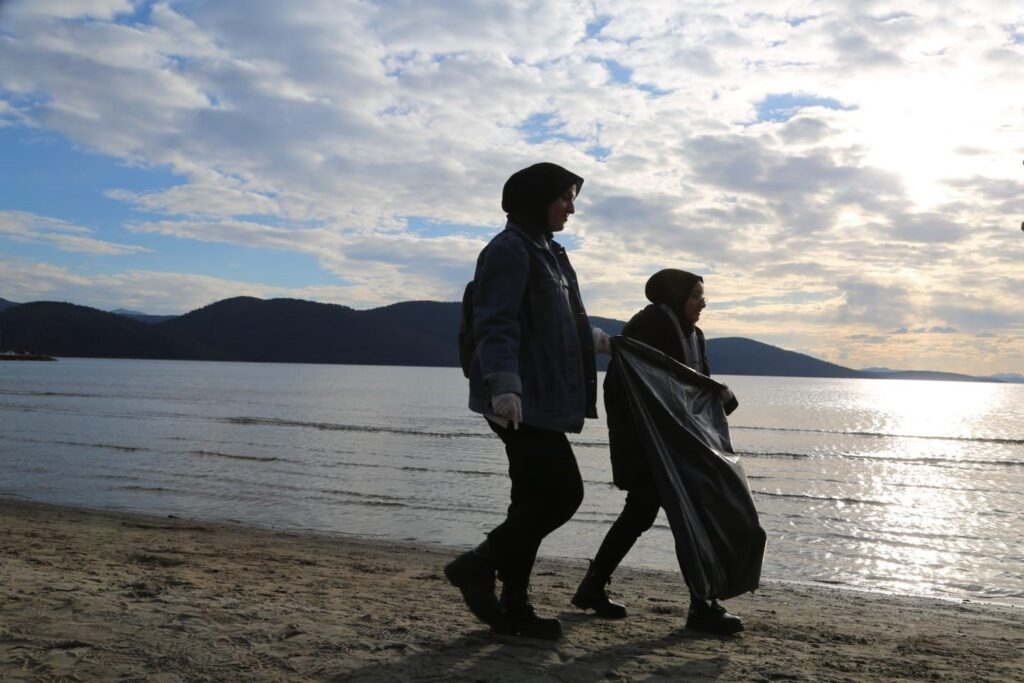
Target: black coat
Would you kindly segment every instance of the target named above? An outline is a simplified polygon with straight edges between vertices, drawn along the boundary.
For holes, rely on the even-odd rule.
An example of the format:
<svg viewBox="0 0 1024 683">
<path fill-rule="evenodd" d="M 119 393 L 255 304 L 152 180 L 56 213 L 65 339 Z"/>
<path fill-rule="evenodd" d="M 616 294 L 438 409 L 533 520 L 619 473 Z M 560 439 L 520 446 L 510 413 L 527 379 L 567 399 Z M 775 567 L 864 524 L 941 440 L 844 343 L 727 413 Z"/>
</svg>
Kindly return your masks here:
<svg viewBox="0 0 1024 683">
<path fill-rule="evenodd" d="M 609 365 L 604 384 L 604 395 L 614 484 L 622 490 L 652 486 L 650 468 L 642 448 L 642 442 L 636 430 L 630 408 L 623 390 L 614 357 Z M 652 304 L 639 311 L 623 328 L 622 335 L 645 343 L 665 353 L 680 362 L 684 362 L 683 341 L 680 337 L 679 330 L 667 312 L 659 306 Z M 699 367 L 693 369 L 710 376 L 704 333 L 694 325 L 693 332 L 697 337 L 700 359 Z"/>
</svg>

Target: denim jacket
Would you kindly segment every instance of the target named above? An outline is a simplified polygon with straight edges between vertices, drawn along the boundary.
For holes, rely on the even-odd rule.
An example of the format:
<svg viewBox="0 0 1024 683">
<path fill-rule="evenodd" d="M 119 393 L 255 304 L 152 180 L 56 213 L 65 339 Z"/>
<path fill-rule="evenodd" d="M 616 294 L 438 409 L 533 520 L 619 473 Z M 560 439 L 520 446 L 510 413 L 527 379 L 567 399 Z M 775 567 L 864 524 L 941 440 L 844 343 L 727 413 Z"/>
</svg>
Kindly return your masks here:
<svg viewBox="0 0 1024 683">
<path fill-rule="evenodd" d="M 596 417 L 596 361 L 590 326 L 579 292 L 577 279 L 563 247 L 551 239 L 547 248 L 511 222 L 480 252 L 475 273 L 473 312 L 476 347 L 470 371 L 470 409 L 479 413 L 493 413 L 489 400 L 494 395 L 510 392 L 518 393 L 522 398 L 524 424 L 564 432 L 581 432 L 585 417 Z"/>
</svg>

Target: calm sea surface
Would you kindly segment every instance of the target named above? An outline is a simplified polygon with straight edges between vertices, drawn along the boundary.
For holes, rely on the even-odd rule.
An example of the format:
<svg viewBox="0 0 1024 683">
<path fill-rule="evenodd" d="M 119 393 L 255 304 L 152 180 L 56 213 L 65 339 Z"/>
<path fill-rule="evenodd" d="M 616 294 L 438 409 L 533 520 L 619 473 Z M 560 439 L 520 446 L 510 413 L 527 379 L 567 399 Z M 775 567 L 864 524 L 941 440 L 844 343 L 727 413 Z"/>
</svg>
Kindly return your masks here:
<svg viewBox="0 0 1024 683">
<path fill-rule="evenodd" d="M 0 363 L 0 493 L 48 502 L 241 522 L 252 525 L 461 546 L 475 544 L 502 519 L 509 489 L 503 448 L 481 419 L 466 409 L 466 385 L 459 369 L 121 360 L 63 359 L 56 363 Z M 1024 385 L 721 376 L 737 393 L 741 408 L 730 418 L 734 446 L 741 456 L 768 539 L 763 576 L 926 595 L 1024 604 Z M 579 435 L 571 435 L 585 481 L 586 498 L 575 519 L 544 541 L 542 555 L 590 558 L 623 504 L 624 494 L 611 486 L 605 424 L 596 419 Z M 626 559 L 625 564 L 677 571 L 670 532 L 663 516 Z"/>
</svg>

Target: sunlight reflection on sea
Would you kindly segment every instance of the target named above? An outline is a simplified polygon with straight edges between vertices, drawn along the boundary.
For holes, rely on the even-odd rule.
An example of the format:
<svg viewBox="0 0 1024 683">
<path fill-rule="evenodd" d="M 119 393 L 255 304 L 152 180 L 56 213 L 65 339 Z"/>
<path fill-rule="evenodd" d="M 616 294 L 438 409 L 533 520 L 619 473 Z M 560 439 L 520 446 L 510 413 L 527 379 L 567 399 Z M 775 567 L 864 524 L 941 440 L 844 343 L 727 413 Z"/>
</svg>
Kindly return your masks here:
<svg viewBox="0 0 1024 683">
<path fill-rule="evenodd" d="M 0 493 L 51 502 L 238 521 L 249 524 L 458 546 L 474 544 L 502 518 L 508 495 L 507 465 L 500 443 L 466 407 L 465 381 L 457 369 L 64 359 L 55 364 L 5 364 L 0 384 Z M 734 446 L 741 455 L 768 540 L 763 576 L 921 594 L 1024 604 L 1024 385 L 887 380 L 725 377 L 740 398 L 740 408 L 730 419 Z M 595 420 L 572 439 L 585 481 L 587 497 L 574 519 L 544 542 L 543 554 L 583 559 L 592 556 L 625 499 L 611 484 L 604 420 Z M 663 516 L 627 557 L 626 564 L 677 571 L 671 537 Z"/>
</svg>

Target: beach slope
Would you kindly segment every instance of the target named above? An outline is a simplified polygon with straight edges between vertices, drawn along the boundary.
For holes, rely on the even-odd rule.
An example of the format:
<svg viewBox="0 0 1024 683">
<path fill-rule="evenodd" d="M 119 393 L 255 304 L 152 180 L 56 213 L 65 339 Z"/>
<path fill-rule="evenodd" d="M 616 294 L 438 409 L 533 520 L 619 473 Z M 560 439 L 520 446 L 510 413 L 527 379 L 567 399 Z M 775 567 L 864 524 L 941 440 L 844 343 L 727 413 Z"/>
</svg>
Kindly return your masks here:
<svg viewBox="0 0 1024 683">
<path fill-rule="evenodd" d="M 705 637 L 682 630 L 685 597 L 678 575 L 622 569 L 611 589 L 630 609 L 630 617 L 621 623 L 599 620 L 573 609 L 568 601 L 582 572 L 581 564 L 540 561 L 535 577 L 534 600 L 540 611 L 561 616 L 567 636 L 554 644 L 492 635 L 464 611 L 456 591 L 445 583 L 441 568 L 453 553 L 325 536 L 284 533 L 178 519 L 79 510 L 0 498 L 0 680 L 7 681 L 382 681 L 1020 681 L 1024 680 L 1024 609 L 886 596 L 770 582 L 754 595 L 729 601 L 730 608 L 744 616 L 748 630 L 734 638 Z"/>
</svg>

